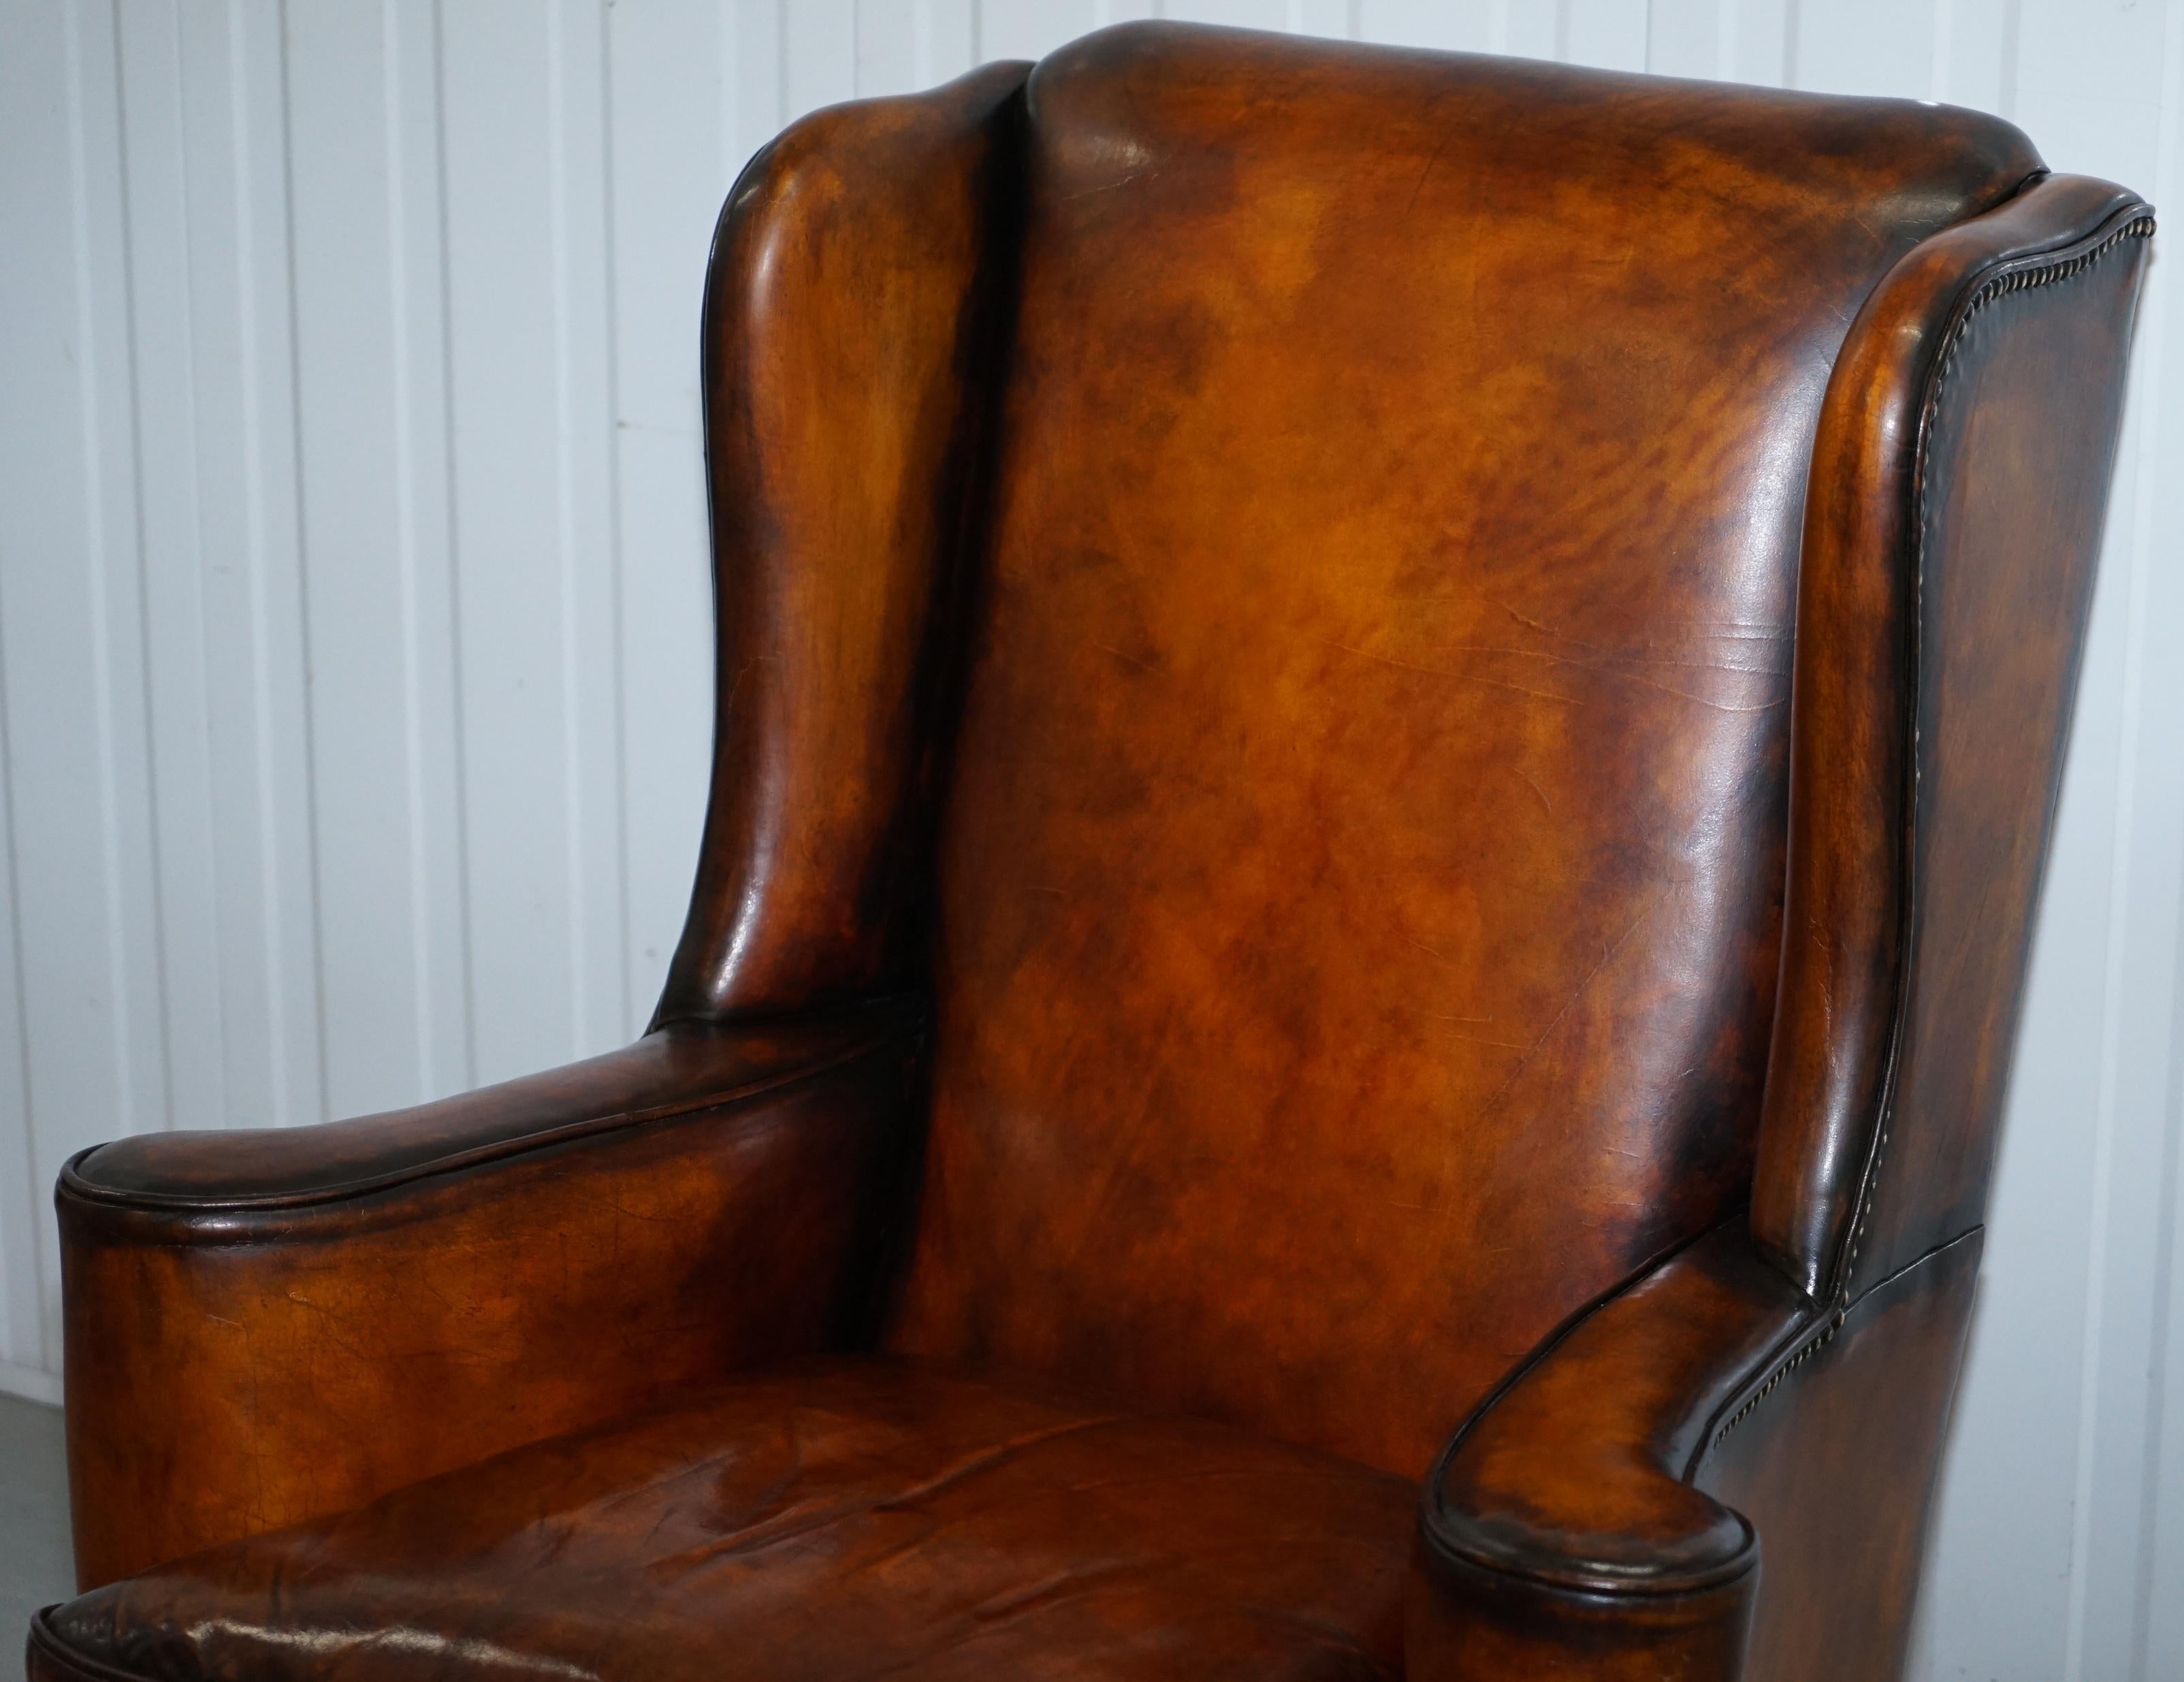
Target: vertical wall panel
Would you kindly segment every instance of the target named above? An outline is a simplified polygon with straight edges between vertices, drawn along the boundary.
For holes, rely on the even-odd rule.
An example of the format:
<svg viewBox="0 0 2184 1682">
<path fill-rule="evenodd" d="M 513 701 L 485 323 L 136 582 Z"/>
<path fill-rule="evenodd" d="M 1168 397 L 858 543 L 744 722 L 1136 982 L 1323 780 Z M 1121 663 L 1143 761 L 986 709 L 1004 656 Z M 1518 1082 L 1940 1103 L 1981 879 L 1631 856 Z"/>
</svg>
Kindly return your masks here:
<svg viewBox="0 0 2184 1682">
<path fill-rule="evenodd" d="M 2128 0 L 2102 0 L 2078 6 L 2038 4 L 2025 7 L 2013 31 L 2016 61 L 2008 75 L 2009 116 L 2031 133 L 2055 167 L 2122 178 L 2133 172 L 2152 189 L 2148 173 L 2157 165 L 2162 124 L 2164 8 Z"/>
<path fill-rule="evenodd" d="M 788 117 L 782 33 L 783 13 L 777 0 L 719 0 L 719 42 L 723 86 L 733 87 L 734 119 L 722 159 L 731 180 L 749 158 L 783 125 Z"/>
<path fill-rule="evenodd" d="M 855 0 L 850 27 L 854 53 L 854 90 L 856 97 L 866 97 L 906 92 L 922 84 L 917 46 L 918 8 L 892 0 Z"/>
<path fill-rule="evenodd" d="M 2172 430 L 2177 418 L 2155 381 L 2145 380 L 2133 392 L 2103 565 L 2125 643 L 2117 677 L 2118 784 L 2110 832 L 2110 889 L 2098 1106 L 2093 1117 L 2094 1195 L 2089 1211 L 2073 1503 L 2075 1524 L 2065 1675 L 2074 1679 L 2170 1675 L 2170 1668 L 2142 1669 L 2152 1530 L 2159 1518 L 2146 1470 L 2159 1437 L 2158 1390 L 2144 1378 L 2159 1367 L 2163 1329 L 2155 1311 L 2165 1234 L 2175 1217 L 2161 1172 L 2172 1117 L 2170 1052 L 2177 1013 L 2178 861 L 2184 855 L 2184 777 L 2175 731 L 2159 721 L 2184 719 L 2184 686 L 2157 641 L 2162 629 L 2184 634 L 2184 607 L 2169 560 L 2183 530 L 2160 454 L 2164 419 Z M 2159 365 L 2169 311 L 2162 298 L 2145 321 L 2149 366 Z M 2149 157 L 2135 178 L 2158 180 Z"/>
<path fill-rule="evenodd" d="M 1826 4 L 1802 4 L 1793 8 L 1795 86 L 1818 91 L 1922 98 L 1932 97 L 1936 8 L 1952 0 L 1828 0 Z"/>
<path fill-rule="evenodd" d="M 38 1165 L 31 1129 L 24 953 L 20 911 L 25 875 L 14 813 L 14 736 L 43 717 L 42 697 L 20 696 L 8 680 L 7 621 L 20 589 L 12 587 L 13 574 L 30 564 L 65 571 L 77 549 L 28 471 L 41 464 L 24 432 L 67 412 L 69 258 L 62 201 L 49 177 L 65 177 L 66 137 L 59 92 L 64 56 L 58 29 L 27 29 L 17 14 L 30 0 L 8 0 L 0 14 L 12 51 L 0 60 L 0 149 L 20 164 L 0 176 L 0 365 L 8 368 L 17 403 L 0 398 L 0 1387 L 25 1390 L 58 1386 L 46 1358 L 43 1278 L 51 1264 L 37 1217 Z M 48 884 L 35 879 L 27 885 L 42 894 Z"/>
<path fill-rule="evenodd" d="M 606 1046 L 623 1026 L 614 644 L 602 134 L 603 31 L 593 7 L 504 1 L 445 9 L 443 31 L 457 632 L 463 690 L 464 816 L 477 1078 L 498 1080 Z"/>
<path fill-rule="evenodd" d="M 565 856 L 573 899 L 571 961 L 576 974 L 571 1044 L 578 1053 L 604 1051 L 624 1042 L 628 1002 L 623 910 L 619 709 L 621 690 L 621 649 L 614 631 L 616 601 L 614 501 L 611 203 L 606 114 L 605 0 L 562 0 L 554 8 L 553 148 L 556 211 L 552 223 L 556 303 L 556 521 L 562 600 L 561 650 L 567 673 L 562 697 L 563 790 L 570 830 Z"/>
<path fill-rule="evenodd" d="M 1358 0 L 1290 0 L 1284 26 L 1295 32 L 1338 38 L 1353 38 L 1358 34 Z M 1511 0 L 1496 0 L 1496 3 L 1505 14 Z"/>
<path fill-rule="evenodd" d="M 1647 19 L 1646 68 L 1654 74 L 1696 78 L 1727 76 L 1734 73 L 1732 8 L 1719 0 L 1653 0 Z"/>
<path fill-rule="evenodd" d="M 913 86 L 935 86 L 968 71 L 980 58 L 974 40 L 978 0 L 910 0 Z"/>
<path fill-rule="evenodd" d="M 0 0 L 0 1389 L 54 1392 L 57 1288 L 46 1187 L 70 1149 L 135 1128 L 304 1122 L 455 1089 L 610 1044 L 642 1025 L 678 927 L 693 868 L 709 753 L 710 648 L 695 343 L 704 256 L 733 174 L 786 120 L 820 103 L 930 85 L 992 58 L 1039 56 L 1091 27 L 1150 14 L 1978 105 L 2020 121 L 2054 164 L 2177 197 L 2184 0 L 214 0 L 181 8 L 91 0 Z M 2184 671 L 2184 476 L 2174 472 L 2184 380 L 2168 259 L 2156 256 L 1992 1228 L 1985 1285 L 1946 1480 L 1915 1673 L 1925 1679 L 2159 1679 L 2184 1673 L 2184 1143 L 2180 1143 Z"/>
<path fill-rule="evenodd" d="M 1651 0 L 1647 16 L 1646 69 L 1656 75 L 1780 84 L 1785 80 L 1786 38 L 1791 14 L 1790 0 Z"/>
<path fill-rule="evenodd" d="M 612 8 L 610 37 L 616 376 L 616 525 L 624 687 L 622 742 L 630 997 L 625 1030 L 643 1028 L 679 932 L 694 872 L 710 760 L 712 648 L 699 378 L 699 320 L 705 266 L 717 213 L 741 159 L 737 109 L 740 90 L 733 60 L 707 47 L 735 21 L 710 6 L 690 4 L 667 8 Z"/>
<path fill-rule="evenodd" d="M 118 1126 L 156 1129 L 166 1122 L 156 969 L 142 960 L 155 950 L 136 510 L 117 46 L 107 8 L 53 5 L 26 8 L 9 19 L 0 145 L 22 164 L 10 170 L 0 310 L 0 357 L 12 394 L 0 430 L 0 675 L 5 675 L 16 954 L 25 983 L 20 1002 L 27 1138 L 10 1141 L 9 1164 L 25 1162 L 34 1184 L 47 1184 L 68 1154 Z M 58 1372 L 58 1284 L 50 1207 L 42 1196 L 31 1205 L 42 1267 L 36 1365 Z"/>
<path fill-rule="evenodd" d="M 293 244 L 300 472 L 317 844 L 315 855 L 328 1103 L 333 1113 L 351 1115 L 416 1101 L 427 1091 L 431 1043 L 420 1011 L 455 1003 L 432 987 L 420 879 L 422 854 L 456 852 L 456 836 L 423 834 L 411 773 L 417 725 L 416 598 L 414 461 L 404 459 L 395 407 L 406 368 L 398 350 L 398 238 L 393 222 L 404 143 L 387 19 L 379 5 L 298 8 L 290 17 L 286 40 L 294 177 L 314 186 L 294 198 Z"/>
<path fill-rule="evenodd" d="M 1100 0 L 1040 0 L 1040 3 L 1026 4 L 1021 0 L 977 0 L 974 48 L 978 61 L 1015 58 L 1035 59 L 1080 34 L 1116 19 L 1115 8 Z"/>
<path fill-rule="evenodd" d="M 1167 0 L 1159 11 L 1161 17 L 1174 20 L 1191 21 L 1258 30 L 1283 30 L 1290 25 L 1290 0 Z"/>
<path fill-rule="evenodd" d="M 153 961 L 163 1006 L 168 1116 L 172 1125 L 215 1126 L 227 1110 L 220 991 L 194 984 L 196 977 L 216 972 L 219 961 L 203 580 L 197 489 L 196 382 L 187 276 L 192 236 L 180 19 L 171 9 L 134 8 L 117 11 L 130 343 L 133 376 L 132 457 L 138 505 L 135 537 L 144 592 L 142 660 L 152 752 L 152 844 L 159 926 Z"/>
<path fill-rule="evenodd" d="M 1932 67 L 1931 96 L 1935 100 L 2011 114 L 2015 102 L 2015 70 L 2023 8 L 2015 3 L 1994 3 L 1994 0 L 1933 0 Z"/>
<path fill-rule="evenodd" d="M 2092 1129 L 2096 1179 L 2090 1215 L 2073 1501 L 2074 1531 L 2064 1675 L 2073 1682 L 2109 1676 L 2164 1677 L 2174 1668 L 2150 1663 L 2145 1644 L 2153 1606 L 2184 1590 L 2184 1581 L 2156 1579 L 2149 1538 L 2160 1517 L 2147 1474 L 2149 1450 L 2159 1442 L 2160 1395 L 2145 1379 L 2160 1364 L 2163 1328 L 2153 1312 L 2164 1245 L 2177 1216 L 2153 1168 L 2176 1123 L 2170 1055 L 2176 1028 L 2178 860 L 2184 856 L 2184 756 L 2177 751 L 2184 703 L 2170 651 L 2184 633 L 2174 558 L 2184 533 L 2173 466 L 2178 411 L 2164 382 L 2142 377 L 2133 392 L 2103 566 L 2103 587 L 2114 599 L 2122 646 L 2115 675 L 2118 790 L 2110 816 L 2111 888 L 2098 1102 Z M 2090 8 L 2075 21 L 2043 7 L 2024 14 L 2015 84 L 2019 115 L 2061 165 L 2145 183 L 2157 197 L 2174 191 L 2182 16 L 2120 4 Z M 2157 264 L 2140 366 L 2159 367 L 2169 334 L 2174 284 Z"/>
<path fill-rule="evenodd" d="M 184 149 L 190 226 L 187 269 L 158 281 L 187 287 L 190 322 L 209 780 L 218 970 L 192 983 L 218 987 L 226 1125 L 297 1124 L 323 1118 L 309 699 L 304 651 L 287 208 L 291 193 L 281 12 L 270 0 L 234 0 L 180 12 Z M 172 448 L 173 439 L 148 437 L 146 448 Z"/>
<path fill-rule="evenodd" d="M 2143 1434 L 2136 1441 L 2120 1433 L 2110 1452 L 2137 1497 L 2120 1507 L 2134 1520 L 2140 1549 L 2131 1583 L 2131 1682 L 2184 1676 L 2184 906 L 2180 906 L 2180 860 L 2184 860 L 2184 765 L 2176 721 L 2184 720 L 2184 663 L 2174 654 L 2184 627 L 2184 477 L 2174 471 L 2184 426 L 2184 323 L 2179 323 L 2176 287 L 2160 266 L 2141 326 L 2143 429 L 2137 441 L 2134 565 L 2142 585 L 2136 615 L 2145 654 L 2137 703 L 2138 799 L 2128 867 L 2135 893 L 2125 921 L 2137 946 L 2118 991 L 2124 1008 L 2119 1039 L 2132 1076 L 2129 1098 L 2144 1118 L 2119 1138 L 2119 1182 L 2159 1203 L 2148 1269 L 2150 1344 L 2144 1367 L 2104 1357 L 2117 1392 L 2128 1395 L 2146 1374 Z M 2158 203 L 2174 204 L 2184 183 L 2184 6 L 2171 0 L 2161 44 L 2159 156 L 2151 187 Z M 2115 1296 L 2127 1308 L 2128 1286 Z"/>
<path fill-rule="evenodd" d="M 560 364 L 566 354 L 556 237 L 561 137 L 554 133 L 568 86 L 558 36 L 560 8 L 506 3 L 443 8 L 442 34 L 452 519 L 464 773 L 465 886 L 473 957 L 471 1005 L 476 1078 L 488 1082 L 564 1060 L 575 1045 L 582 981 L 571 961 L 577 938 L 564 724 L 572 678 L 562 640 L 570 604 L 561 515 Z"/>
<path fill-rule="evenodd" d="M 1508 13 L 1490 0 L 1362 0 L 1357 8 L 1360 37 L 1385 43 L 1463 51 L 1488 51 L 1507 47 L 1505 33 Z"/>
<path fill-rule="evenodd" d="M 1568 14 L 1561 0 L 1553 4 L 1528 3 L 1526 0 L 1493 0 L 1487 46 L 1489 50 L 1546 59 L 1558 59 L 1565 55 L 1568 32 Z"/>
<path fill-rule="evenodd" d="M 1802 8 L 1801 0 L 1720 0 L 1723 37 L 1718 54 L 1724 79 L 1769 85 L 1794 86 L 1795 17 Z"/>
<path fill-rule="evenodd" d="M 1646 70 L 1649 28 L 1648 0 L 1563 0 L 1563 32 L 1557 55 L 1567 62 L 1630 71 Z"/>
<path fill-rule="evenodd" d="M 47 1400 L 58 1386 L 58 1376 L 45 1367 L 41 1278 L 48 1263 L 36 1228 L 35 1166 L 31 1147 L 17 905 L 5 673 L 0 668 L 0 847 L 6 855 L 0 858 L 0 1390 L 43 1395 Z M 7 281 L 0 279 L 0 298 L 5 298 Z M 0 590 L 0 612 L 5 611 L 5 592 Z"/>
<path fill-rule="evenodd" d="M 405 821 L 410 955 L 415 982 L 410 1005 L 418 1062 L 417 1098 L 436 1097 L 476 1083 L 462 808 L 463 767 L 454 728 L 462 690 L 456 645 L 445 273 L 440 58 L 437 0 L 381 0 L 382 130 L 387 140 L 385 284 L 388 295 L 388 348 L 393 551 L 377 563 L 394 571 L 400 608 L 399 682 L 405 749 L 398 799 Z"/>
<path fill-rule="evenodd" d="M 800 114 L 854 97 L 857 92 L 856 26 L 859 10 L 854 0 L 801 0 L 784 9 L 783 85 L 789 109 Z"/>
</svg>

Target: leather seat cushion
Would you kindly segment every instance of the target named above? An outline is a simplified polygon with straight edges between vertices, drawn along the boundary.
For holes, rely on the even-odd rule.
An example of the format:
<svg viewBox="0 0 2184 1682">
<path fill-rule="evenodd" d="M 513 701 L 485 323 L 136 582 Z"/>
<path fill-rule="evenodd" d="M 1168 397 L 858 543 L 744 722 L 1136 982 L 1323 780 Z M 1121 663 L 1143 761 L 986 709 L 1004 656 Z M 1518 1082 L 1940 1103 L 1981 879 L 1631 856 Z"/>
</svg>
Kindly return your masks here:
<svg viewBox="0 0 2184 1682">
<path fill-rule="evenodd" d="M 1034 1386 L 886 1358 L 795 1364 L 681 1396 L 657 1410 L 532 1445 L 400 1490 L 358 1510 L 212 1550 L 100 1590 L 46 1613 L 37 1640 L 92 1673 L 165 1679 L 492 1676 L 497 1681 L 719 1682 L 720 1678 L 1365 1678 L 1401 1674 L 1401 1590 L 1413 1526 L 1414 1485 L 1352 1463 L 1197 1419 L 1112 1412 Z"/>
</svg>

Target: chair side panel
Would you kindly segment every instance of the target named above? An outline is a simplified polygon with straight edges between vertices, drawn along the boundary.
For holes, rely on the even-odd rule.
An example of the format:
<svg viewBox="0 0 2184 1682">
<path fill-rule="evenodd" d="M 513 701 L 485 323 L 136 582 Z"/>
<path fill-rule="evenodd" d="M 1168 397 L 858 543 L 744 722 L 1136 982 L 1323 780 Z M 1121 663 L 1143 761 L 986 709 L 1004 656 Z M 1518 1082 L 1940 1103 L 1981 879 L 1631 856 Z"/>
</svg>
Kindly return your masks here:
<svg viewBox="0 0 2184 1682">
<path fill-rule="evenodd" d="M 1692 1481 L 1749 1520 L 1758 1539 L 1758 1579 L 1743 1666 L 1731 1674 L 1758 1682 L 1890 1682 L 1901 1675 L 1910 1635 L 1941 1457 L 1976 1285 L 1981 1235 L 1974 1233 L 1868 1294 L 1842 1323 L 1714 1440 Z"/>
<path fill-rule="evenodd" d="M 2048 857 L 2118 432 L 2131 330 L 2147 242 L 2126 231 L 2108 248 L 2034 270 L 2003 289 L 1968 324 L 1942 376 L 1926 446 L 1923 491 L 1925 554 L 1919 601 L 1921 657 L 1910 970 L 1891 1116 L 1869 1180 L 1862 1232 L 1854 1232 L 1845 1283 L 1852 1296 L 1983 1220 L 2019 1026 L 2039 882 Z"/>
<path fill-rule="evenodd" d="M 2033 903 L 2047 848 L 2115 438 L 2131 322 L 2150 218 L 2135 197 L 2103 181 L 2058 176 L 1930 242 L 1897 268 L 1861 316 L 1831 388 L 1814 459 L 1801 588 L 1786 941 L 1752 1209 L 1754 1235 L 1815 1295 L 1850 1296 L 1981 1220 L 2023 986 Z"/>
</svg>

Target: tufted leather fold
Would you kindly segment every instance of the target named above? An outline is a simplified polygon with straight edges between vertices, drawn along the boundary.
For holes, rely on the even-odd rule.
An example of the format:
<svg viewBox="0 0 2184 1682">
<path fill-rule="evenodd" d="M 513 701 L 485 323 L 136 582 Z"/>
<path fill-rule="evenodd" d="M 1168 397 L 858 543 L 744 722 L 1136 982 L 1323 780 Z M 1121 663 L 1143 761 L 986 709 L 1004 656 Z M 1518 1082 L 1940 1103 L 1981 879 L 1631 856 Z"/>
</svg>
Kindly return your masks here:
<svg viewBox="0 0 2184 1682">
<path fill-rule="evenodd" d="M 703 373 L 719 638 L 713 790 L 685 933 L 644 1041 L 561 1073 L 355 1123 L 129 1143 L 80 1156 L 58 1189 L 80 1599 L 33 1632 L 32 1682 L 711 1682 L 721 1677 L 1876 1682 L 1899 1673 L 1956 1374 L 2153 216 L 2124 188 L 2048 173 L 2023 133 L 1980 113 L 1156 24 L 1127 25 L 922 93 L 815 112 L 755 158 L 725 205 L 707 280 Z"/>
</svg>

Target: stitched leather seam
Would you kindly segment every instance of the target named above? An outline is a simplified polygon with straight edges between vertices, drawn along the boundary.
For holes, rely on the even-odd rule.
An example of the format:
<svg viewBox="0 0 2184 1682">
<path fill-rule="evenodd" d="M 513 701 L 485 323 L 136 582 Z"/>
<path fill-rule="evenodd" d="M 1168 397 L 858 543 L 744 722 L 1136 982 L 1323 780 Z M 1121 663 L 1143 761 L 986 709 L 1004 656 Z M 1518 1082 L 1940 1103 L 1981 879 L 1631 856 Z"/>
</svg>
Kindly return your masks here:
<svg viewBox="0 0 2184 1682">
<path fill-rule="evenodd" d="M 103 1145 L 80 1152 L 64 1166 L 61 1189 L 87 1204 L 170 1214 L 219 1214 L 288 1210 L 351 1201 L 378 1192 L 652 1122 L 745 1106 L 889 1051 L 919 1037 L 925 1025 L 913 1020 L 817 1060 L 738 1084 L 645 1108 L 618 1111 L 446 1153 L 395 1169 L 301 1191 L 229 1194 L 144 1191 L 98 1185 L 83 1176 L 81 1167 Z"/>
<path fill-rule="evenodd" d="M 1983 1223 L 1966 1228 L 1880 1279 L 1854 1301 L 1824 1315 L 1819 1337 L 1806 1341 L 1819 1322 L 1807 1322 L 1787 1342 L 1793 1353 L 1767 1375 L 1758 1389 L 1704 1437 L 1684 1471 L 1683 1482 L 1691 1483 L 1708 1456 L 1794 1369 L 1818 1355 L 1833 1339 L 1848 1316 L 1874 1295 L 1934 1262 L 1939 1256 L 1984 1233 Z M 1761 1362 L 1757 1370 L 1767 1371 L 1767 1362 Z"/>
<path fill-rule="evenodd" d="M 2155 217 L 2142 205 L 2122 214 L 2124 220 L 2104 233 L 2097 231 L 2064 254 L 2041 253 L 2005 262 L 1968 294 L 1947 330 L 1919 418 L 1913 488 L 1913 516 L 1917 549 L 1913 578 L 1914 696 L 1910 718 L 1913 830 L 1915 834 L 1919 731 L 1916 702 L 1930 523 L 1927 446 L 1948 380 L 1975 319 L 1999 298 L 2075 277 L 2128 240 L 2149 237 L 2155 230 Z M 1847 1241 L 1833 1305 L 1819 1334 L 1792 1352 L 1715 1431 L 1707 1446 L 1716 1446 L 1797 1368 L 1817 1356 L 1832 1342 L 1852 1310 L 1871 1289 L 1853 1297 L 1857 1265 L 1873 1211 L 1893 1128 L 1897 1044 L 1892 1043 L 1880 1126 L 1867 1161 L 1857 1213 Z M 1906 997 L 1898 1003 L 1897 1034 L 1908 1002 Z M 1907 985 L 1912 953 L 1905 954 Z M 1906 927 L 1912 926 L 1907 893 Z"/>
<path fill-rule="evenodd" d="M 2000 298 L 2075 277 L 2129 238 L 2145 238 L 2153 232 L 2153 217 L 2142 209 L 2128 214 L 2124 224 L 2059 260 L 2050 253 L 2018 260 L 2004 266 L 1972 292 L 1951 325 L 1935 370 L 1919 422 L 1913 492 L 1914 521 L 1918 549 L 1913 581 L 1914 696 L 1911 721 L 1912 807 L 1915 828 L 1919 736 L 1916 700 L 1919 649 L 1916 640 L 1922 636 L 1930 515 L 1929 503 L 1929 439 L 1952 373 L 1975 319 Z M 1854 1286 L 1857 1264 L 1875 1204 L 1894 1122 L 1895 1050 L 1892 1048 L 1888 1094 L 1865 1173 L 1864 1190 L 1840 1272 L 1836 1324 L 1840 1324 Z M 1906 950 L 1907 980 L 1911 954 Z"/>
</svg>

